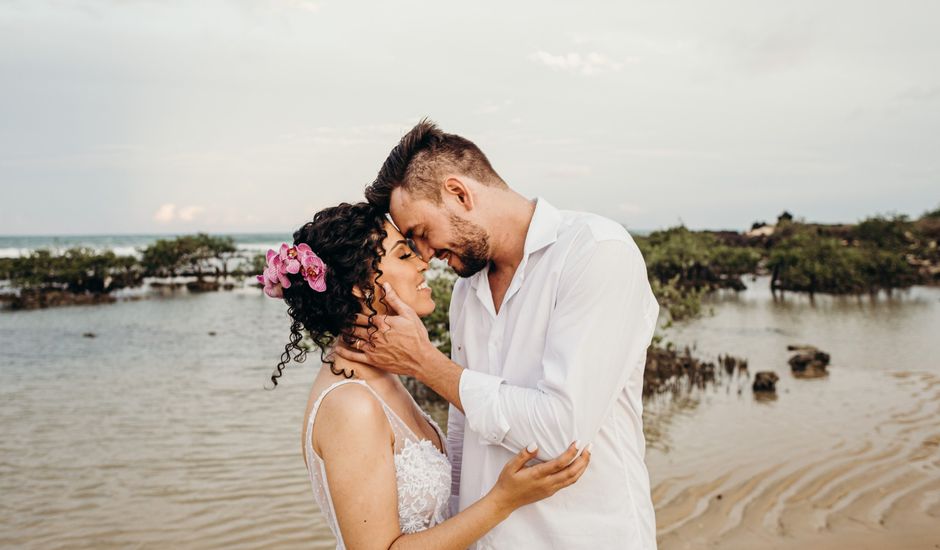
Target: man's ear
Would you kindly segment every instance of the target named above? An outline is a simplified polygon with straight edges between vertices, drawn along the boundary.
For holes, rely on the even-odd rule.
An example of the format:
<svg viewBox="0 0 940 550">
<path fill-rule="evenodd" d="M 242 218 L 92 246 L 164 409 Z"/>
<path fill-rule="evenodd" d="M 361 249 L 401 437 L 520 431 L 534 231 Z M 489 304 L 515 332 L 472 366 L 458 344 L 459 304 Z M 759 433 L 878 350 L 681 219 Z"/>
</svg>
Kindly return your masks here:
<svg viewBox="0 0 940 550">
<path fill-rule="evenodd" d="M 473 209 L 474 205 L 474 197 L 470 188 L 463 179 L 456 176 L 450 176 L 445 180 L 443 188 L 443 195 L 453 197 L 458 204 L 468 211 Z"/>
</svg>

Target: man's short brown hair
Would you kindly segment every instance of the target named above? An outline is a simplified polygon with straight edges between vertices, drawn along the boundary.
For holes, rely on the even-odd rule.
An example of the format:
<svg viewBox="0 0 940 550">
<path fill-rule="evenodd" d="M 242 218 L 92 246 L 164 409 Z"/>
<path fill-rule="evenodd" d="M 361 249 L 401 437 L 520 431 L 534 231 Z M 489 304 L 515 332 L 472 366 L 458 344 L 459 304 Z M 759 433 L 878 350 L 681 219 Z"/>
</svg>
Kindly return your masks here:
<svg viewBox="0 0 940 550">
<path fill-rule="evenodd" d="M 505 183 L 494 170 L 487 158 L 475 144 L 461 136 L 445 133 L 433 122 L 425 118 L 409 131 L 391 151 L 373 183 L 366 188 L 365 195 L 370 205 L 388 212 L 391 192 L 400 186 L 411 194 L 441 204 L 441 183 L 448 173 L 467 175 L 484 184 L 505 187 Z"/>
</svg>

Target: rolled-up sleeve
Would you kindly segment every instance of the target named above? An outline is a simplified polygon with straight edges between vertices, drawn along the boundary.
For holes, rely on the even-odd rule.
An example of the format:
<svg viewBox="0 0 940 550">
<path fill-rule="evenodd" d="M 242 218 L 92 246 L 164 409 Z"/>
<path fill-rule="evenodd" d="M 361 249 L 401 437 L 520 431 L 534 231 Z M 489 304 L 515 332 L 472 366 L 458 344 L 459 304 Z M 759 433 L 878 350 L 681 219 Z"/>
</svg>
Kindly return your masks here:
<svg viewBox="0 0 940 550">
<path fill-rule="evenodd" d="M 632 372 L 645 366 L 643 359 L 655 329 L 659 308 L 650 288 L 642 256 L 633 241 L 605 240 L 584 247 L 575 258 L 569 258 L 560 276 L 555 306 L 551 312 L 542 363 L 543 377 L 534 388 L 513 386 L 500 377 L 465 369 L 460 379 L 459 390 L 467 425 L 488 444 L 501 445 L 515 453 L 532 442 L 539 446 L 539 459 L 546 460 L 559 455 L 575 440 L 585 445 L 591 442 Z"/>
<path fill-rule="evenodd" d="M 465 369 L 462 374 L 459 385 L 459 390 L 465 415 L 470 421 L 471 428 L 487 442 L 497 444 L 503 440 L 510 428 L 509 421 L 501 409 L 500 389 L 505 381 L 500 377 Z"/>
</svg>

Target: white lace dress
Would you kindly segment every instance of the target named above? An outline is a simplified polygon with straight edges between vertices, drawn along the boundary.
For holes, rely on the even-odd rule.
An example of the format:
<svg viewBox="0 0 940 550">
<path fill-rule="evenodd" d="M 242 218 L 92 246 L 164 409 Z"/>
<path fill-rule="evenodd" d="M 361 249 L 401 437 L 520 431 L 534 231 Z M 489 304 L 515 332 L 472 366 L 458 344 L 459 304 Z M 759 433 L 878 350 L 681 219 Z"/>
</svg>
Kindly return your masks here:
<svg viewBox="0 0 940 550">
<path fill-rule="evenodd" d="M 313 427 L 317 411 L 325 395 L 337 387 L 349 383 L 358 383 L 369 389 L 381 404 L 394 434 L 394 457 L 398 494 L 398 510 L 399 522 L 402 533 L 413 533 L 424 530 L 444 521 L 447 517 L 451 483 L 451 465 L 446 455 L 441 453 L 430 440 L 419 438 L 368 384 L 360 380 L 343 380 L 328 387 L 319 395 L 309 415 L 305 439 L 305 450 L 308 471 L 315 497 L 337 541 L 337 550 L 346 548 L 337 522 L 327 480 L 324 462 L 313 449 L 312 440 Z M 435 430 L 443 444 L 445 437 L 437 423 L 422 411 L 425 417 Z"/>
</svg>

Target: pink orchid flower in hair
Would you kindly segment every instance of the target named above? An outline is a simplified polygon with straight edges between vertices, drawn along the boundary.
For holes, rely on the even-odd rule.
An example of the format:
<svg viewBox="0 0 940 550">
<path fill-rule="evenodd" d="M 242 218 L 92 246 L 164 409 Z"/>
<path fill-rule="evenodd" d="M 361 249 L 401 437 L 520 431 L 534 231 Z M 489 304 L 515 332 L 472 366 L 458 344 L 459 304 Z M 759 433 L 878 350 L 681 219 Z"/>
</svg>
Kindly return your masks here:
<svg viewBox="0 0 940 550">
<path fill-rule="evenodd" d="M 307 244 L 303 243 L 293 246 L 284 243 L 280 246 L 279 251 L 269 250 L 266 255 L 266 267 L 261 275 L 257 275 L 258 282 L 262 284 L 266 295 L 273 298 L 283 298 L 283 289 L 291 287 L 291 280 L 287 275 L 300 273 L 314 291 L 321 292 L 326 290 L 325 276 L 327 269 L 321 258 L 315 254 Z"/>
<path fill-rule="evenodd" d="M 305 244 L 302 244 L 297 246 L 299 254 L 301 266 L 301 272 L 312 290 L 322 292 L 326 290 L 326 286 L 325 277 L 327 269 L 322 259 L 318 256 Z"/>
<path fill-rule="evenodd" d="M 286 276 L 288 272 L 282 262 L 277 252 L 269 249 L 266 256 L 267 260 L 267 266 L 258 280 L 264 284 L 264 290 L 265 294 L 271 297 L 279 298 L 283 297 L 283 288 L 289 288 L 291 285 L 290 279 Z"/>
<path fill-rule="evenodd" d="M 278 255 L 282 268 L 288 273 L 294 274 L 299 272 L 301 265 L 299 259 L 300 252 L 304 247 L 308 250 L 310 250 L 309 246 L 303 243 L 297 246 L 290 246 L 284 242 L 280 248 Z"/>
<path fill-rule="evenodd" d="M 257 276 L 258 282 L 263 285 L 263 290 L 266 295 L 273 298 L 283 298 L 283 292 L 281 286 L 276 283 L 272 283 L 265 274 Z M 267 270 L 264 271 L 267 273 Z"/>
</svg>

